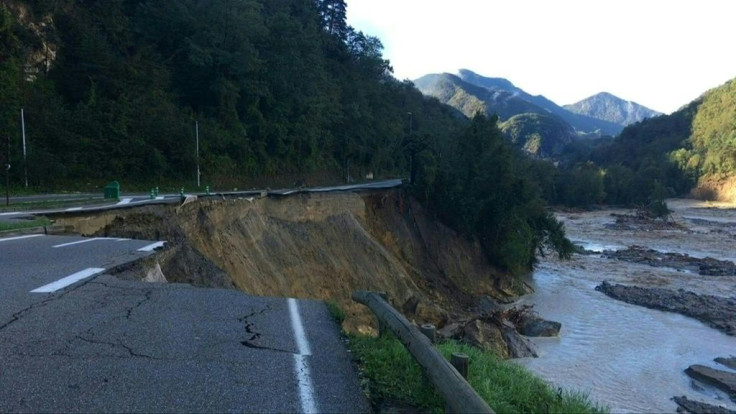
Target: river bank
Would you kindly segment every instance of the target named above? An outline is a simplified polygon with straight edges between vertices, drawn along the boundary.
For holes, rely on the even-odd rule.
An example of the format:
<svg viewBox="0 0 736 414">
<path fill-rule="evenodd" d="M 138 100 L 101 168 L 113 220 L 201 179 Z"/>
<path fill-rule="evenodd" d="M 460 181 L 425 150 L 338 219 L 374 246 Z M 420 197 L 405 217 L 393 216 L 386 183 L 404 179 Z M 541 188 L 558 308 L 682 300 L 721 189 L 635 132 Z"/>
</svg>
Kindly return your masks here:
<svg viewBox="0 0 736 414">
<path fill-rule="evenodd" d="M 536 292 L 521 299 L 520 304 L 534 305 L 541 317 L 561 322 L 562 327 L 559 338 L 533 338 L 541 357 L 519 361 L 526 367 L 559 386 L 588 391 L 592 399 L 610 406 L 613 412 L 673 412 L 679 407 L 671 397 L 687 397 L 687 401 L 698 401 L 734 410 L 736 406 L 725 392 L 687 376 L 683 370 L 697 363 L 717 369 L 731 369 L 715 363 L 714 358 L 732 356 L 736 347 L 736 338 L 728 335 L 733 318 L 719 312 L 730 307 L 736 297 L 736 277 L 729 275 L 736 255 L 733 245 L 736 240 L 736 206 L 702 203 L 691 200 L 669 200 L 668 205 L 674 212 L 669 223 L 650 223 L 622 218 L 636 216 L 634 211 L 622 209 L 611 209 L 588 212 L 564 212 L 556 214 L 566 225 L 568 236 L 589 253 L 575 255 L 571 261 L 559 261 L 551 257 L 542 261 L 529 282 Z M 722 332 L 696 320 L 676 313 L 646 308 L 613 299 L 594 289 L 604 283 L 642 289 L 646 294 L 676 292 L 694 300 L 683 305 L 693 316 L 701 309 L 698 300 L 711 297 L 726 308 L 713 308 L 713 320 L 720 319 Z"/>
</svg>

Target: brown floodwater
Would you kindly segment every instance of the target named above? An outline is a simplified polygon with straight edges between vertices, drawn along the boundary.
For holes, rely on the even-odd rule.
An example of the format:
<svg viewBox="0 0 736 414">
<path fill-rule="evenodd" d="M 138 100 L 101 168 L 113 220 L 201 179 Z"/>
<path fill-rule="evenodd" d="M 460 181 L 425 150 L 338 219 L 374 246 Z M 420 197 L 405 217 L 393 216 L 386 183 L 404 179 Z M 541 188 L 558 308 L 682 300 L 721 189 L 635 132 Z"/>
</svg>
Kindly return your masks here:
<svg viewBox="0 0 736 414">
<path fill-rule="evenodd" d="M 714 358 L 736 355 L 736 337 L 726 335 L 694 319 L 677 314 L 649 309 L 612 299 L 593 289 L 604 280 L 620 284 L 690 290 L 696 293 L 736 298 L 736 276 L 716 277 L 607 259 L 594 255 L 575 255 L 571 261 L 560 261 L 550 258 L 543 260 L 534 273 L 530 283 L 536 292 L 521 299 L 521 304 L 532 304 L 542 317 L 563 323 L 558 338 L 533 338 L 540 351 L 540 358 L 518 360 L 524 365 L 556 386 L 588 393 L 593 400 L 610 407 L 613 412 L 675 412 L 676 404 L 670 399 L 674 396 L 685 395 L 692 399 L 736 409 L 736 405 L 721 391 L 692 381 L 682 371 L 694 363 L 721 369 L 728 369 L 713 362 Z M 568 237 L 588 250 L 621 249 L 633 245 L 643 246 L 663 252 L 685 253 L 695 257 L 712 257 L 717 259 L 736 261 L 736 206 L 679 200 L 668 200 L 669 207 L 675 211 L 673 218 L 682 227 L 660 230 L 615 230 L 605 226 L 616 222 L 611 213 L 632 214 L 626 210 L 608 210 L 578 213 L 559 213 L 557 217 L 565 222 Z"/>
</svg>

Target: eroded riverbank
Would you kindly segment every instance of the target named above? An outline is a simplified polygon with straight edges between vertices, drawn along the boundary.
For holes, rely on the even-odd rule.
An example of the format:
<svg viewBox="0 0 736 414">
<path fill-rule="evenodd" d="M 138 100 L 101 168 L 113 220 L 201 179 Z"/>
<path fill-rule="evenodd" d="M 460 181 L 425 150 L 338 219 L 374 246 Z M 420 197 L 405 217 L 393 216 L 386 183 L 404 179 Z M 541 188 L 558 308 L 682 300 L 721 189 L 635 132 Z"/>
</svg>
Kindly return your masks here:
<svg viewBox="0 0 736 414">
<path fill-rule="evenodd" d="M 675 313 L 649 309 L 615 300 L 594 289 L 605 281 L 622 285 L 685 291 L 722 298 L 736 298 L 736 276 L 706 276 L 686 270 L 618 260 L 598 254 L 574 255 L 572 261 L 562 262 L 549 258 L 540 264 L 531 282 L 536 292 L 523 298 L 521 304 L 533 304 L 542 317 L 563 323 L 559 338 L 535 338 L 541 358 L 521 360 L 524 365 L 559 386 L 590 392 L 592 398 L 611 407 L 613 412 L 674 412 L 677 408 L 672 396 L 686 396 L 690 399 L 736 409 L 726 394 L 710 386 L 694 382 L 683 371 L 694 363 L 727 370 L 712 360 L 718 357 L 727 357 L 736 352 L 736 338 L 716 330 L 697 320 Z M 616 227 L 617 215 L 633 213 L 626 210 L 606 210 L 591 212 L 557 214 L 565 222 L 569 238 L 589 250 L 621 250 L 635 245 L 665 253 L 687 254 L 692 257 L 734 261 L 736 238 L 736 211 L 733 206 L 707 205 L 688 200 L 673 200 L 669 202 L 675 225 Z"/>
</svg>

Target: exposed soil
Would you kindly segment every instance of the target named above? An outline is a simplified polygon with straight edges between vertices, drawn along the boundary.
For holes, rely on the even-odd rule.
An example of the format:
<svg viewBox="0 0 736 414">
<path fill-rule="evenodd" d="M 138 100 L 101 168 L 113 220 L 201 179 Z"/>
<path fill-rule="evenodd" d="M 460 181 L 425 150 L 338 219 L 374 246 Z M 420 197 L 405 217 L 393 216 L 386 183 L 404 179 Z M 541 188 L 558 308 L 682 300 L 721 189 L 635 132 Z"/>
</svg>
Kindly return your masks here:
<svg viewBox="0 0 736 414">
<path fill-rule="evenodd" d="M 419 324 L 428 322 L 440 326 L 471 312 L 477 296 L 486 295 L 499 302 L 509 302 L 524 292 L 525 285 L 511 282 L 487 262 L 478 244 L 471 242 L 429 217 L 420 205 L 399 190 L 371 193 L 304 194 L 279 198 L 268 197 L 231 200 L 202 199 L 182 206 L 148 206 L 107 212 L 90 216 L 66 216 L 56 218 L 57 223 L 82 234 L 167 241 L 167 248 L 155 258 L 167 281 L 238 289 L 254 295 L 314 298 L 337 303 L 348 315 L 343 325 L 348 331 L 375 332 L 377 327 L 370 311 L 349 299 L 354 290 L 387 291 L 391 304 Z M 121 277 L 143 277 L 146 271 L 120 272 Z M 149 269 L 157 263 L 148 263 Z"/>
</svg>

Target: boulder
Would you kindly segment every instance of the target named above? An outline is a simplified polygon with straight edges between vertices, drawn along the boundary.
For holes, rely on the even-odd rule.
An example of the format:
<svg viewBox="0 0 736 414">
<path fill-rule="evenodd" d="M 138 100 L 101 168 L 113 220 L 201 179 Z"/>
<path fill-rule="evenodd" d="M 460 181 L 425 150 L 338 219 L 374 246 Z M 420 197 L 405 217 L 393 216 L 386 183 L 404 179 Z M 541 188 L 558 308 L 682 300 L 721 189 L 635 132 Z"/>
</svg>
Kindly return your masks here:
<svg viewBox="0 0 736 414">
<path fill-rule="evenodd" d="M 550 337 L 559 335 L 561 327 L 561 323 L 558 322 L 545 320 L 534 314 L 524 313 L 515 324 L 517 329 L 520 334 L 531 337 Z"/>
<path fill-rule="evenodd" d="M 727 358 L 721 357 L 715 359 L 714 361 L 729 368 L 736 370 L 736 357 L 730 356 L 732 357 Z"/>
<path fill-rule="evenodd" d="M 701 365 L 692 365 L 684 371 L 684 372 L 692 378 L 714 386 L 728 393 L 732 401 L 736 402 L 736 373 L 728 372 L 715 369 Z"/>
<path fill-rule="evenodd" d="M 460 339 L 463 333 L 463 325 L 458 322 L 453 322 L 447 324 L 440 329 L 436 333 L 438 338 L 447 340 L 448 339 Z"/>
<path fill-rule="evenodd" d="M 466 343 L 484 350 L 492 352 L 501 358 L 505 359 L 511 357 L 510 353 L 500 329 L 495 325 L 478 319 L 474 319 L 465 324 L 463 328 L 463 339 Z"/>
<path fill-rule="evenodd" d="M 536 347 L 532 341 L 518 333 L 514 325 L 509 322 L 504 320 L 501 325 L 501 331 L 504 340 L 507 346 L 508 353 L 511 358 L 538 357 L 538 353 Z"/>
<path fill-rule="evenodd" d="M 736 412 L 723 407 L 709 404 L 688 399 L 685 395 L 680 397 L 674 397 L 673 399 L 678 405 L 677 411 L 682 413 L 701 414 L 736 414 Z"/>
</svg>

